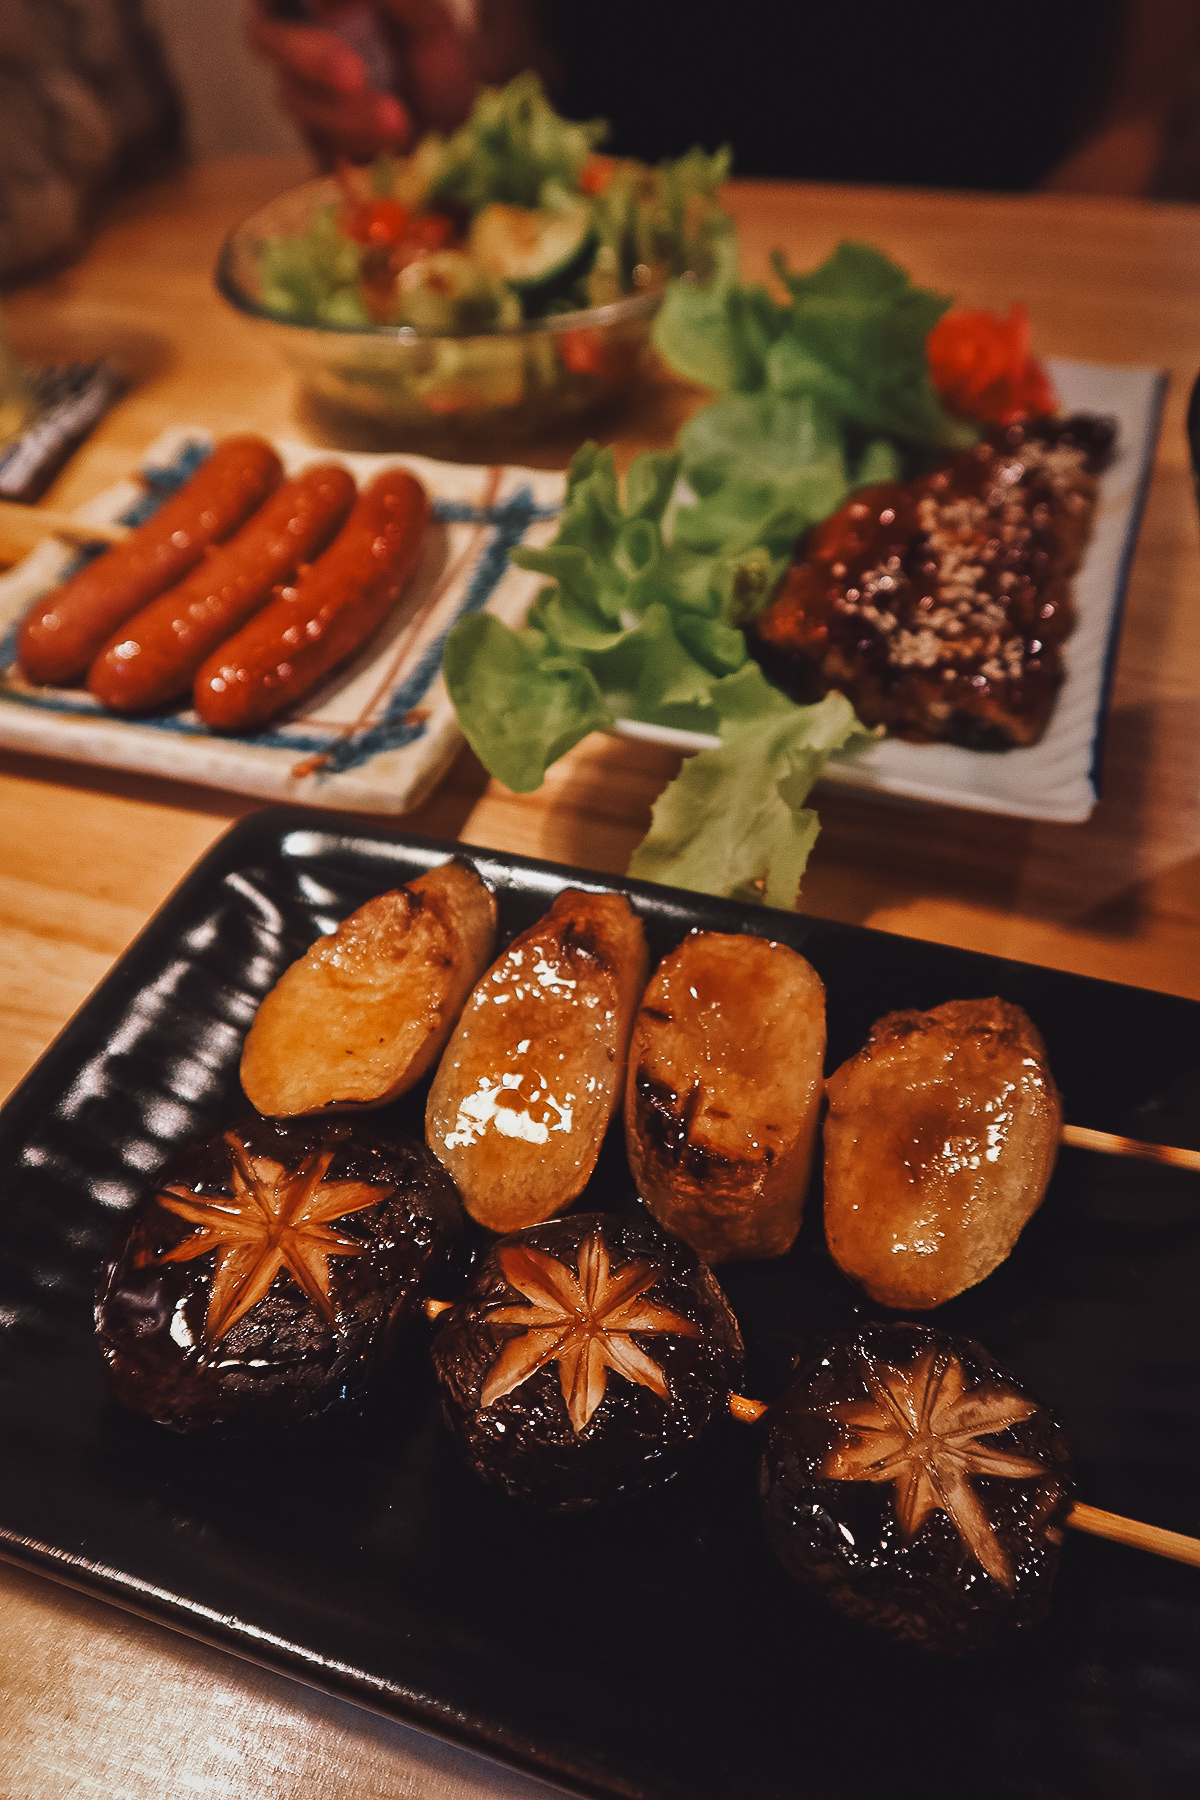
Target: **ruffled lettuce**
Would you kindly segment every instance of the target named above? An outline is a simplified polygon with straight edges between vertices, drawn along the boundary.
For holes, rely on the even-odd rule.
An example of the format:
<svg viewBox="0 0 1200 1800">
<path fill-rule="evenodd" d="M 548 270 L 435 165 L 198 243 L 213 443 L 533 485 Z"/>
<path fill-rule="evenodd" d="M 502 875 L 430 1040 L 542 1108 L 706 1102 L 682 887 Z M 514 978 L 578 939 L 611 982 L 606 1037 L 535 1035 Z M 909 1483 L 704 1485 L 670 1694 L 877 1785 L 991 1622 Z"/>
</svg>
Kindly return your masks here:
<svg viewBox="0 0 1200 1800">
<path fill-rule="evenodd" d="M 773 260 L 786 303 L 759 286 L 741 284 L 731 258 L 723 257 L 710 283 L 672 282 L 656 324 L 655 345 L 673 368 L 723 396 L 695 416 L 679 435 L 684 475 L 701 502 L 687 529 L 695 542 L 760 542 L 783 556 L 802 530 L 837 507 L 854 486 L 912 472 L 926 456 L 974 443 L 979 433 L 945 411 L 932 385 L 925 352 L 928 333 L 952 302 L 949 298 L 914 286 L 903 271 L 870 246 L 845 242 L 811 275 L 794 274 L 780 254 Z"/>
<path fill-rule="evenodd" d="M 631 871 L 716 893 L 735 893 L 791 908 L 817 824 L 802 804 L 832 751 L 860 738 L 861 728 L 840 695 L 801 709 L 772 687 L 749 654 L 737 622 L 755 610 L 776 575 L 773 561 L 760 545 L 702 549 L 689 542 L 685 523 L 695 508 L 674 505 L 681 457 L 653 452 L 636 459 L 620 492 L 611 452 L 589 444 L 573 461 L 560 531 L 550 547 L 513 551 L 513 561 L 550 578 L 518 632 L 484 612 L 461 620 L 445 646 L 444 674 L 465 735 L 488 769 L 516 792 L 535 790 L 551 763 L 591 732 L 626 717 L 721 737 L 721 749 L 695 755 L 658 804 L 652 829 Z M 737 812 L 737 826 L 719 820 L 726 805 Z"/>
<path fill-rule="evenodd" d="M 804 803 L 832 753 L 868 739 L 848 700 L 834 693 L 813 706 L 767 705 L 752 718 L 727 723 L 721 748 L 703 751 L 688 760 L 654 805 L 651 830 L 635 851 L 629 867 L 630 875 L 718 895 L 790 909 L 795 906 L 805 865 L 820 828 L 816 812 Z M 774 701 L 784 698 L 771 689 Z"/>
<path fill-rule="evenodd" d="M 435 196 L 455 201 L 474 212 L 494 202 L 536 209 L 561 192 L 576 193 L 583 164 L 609 128 L 603 120 L 572 122 L 559 117 L 546 98 L 537 74 L 525 71 L 501 89 L 483 91 L 476 100 L 467 122 L 445 141 L 433 187 Z"/>
<path fill-rule="evenodd" d="M 977 440 L 977 431 L 946 413 L 929 379 L 925 341 L 950 299 L 914 286 L 903 271 L 871 247 L 846 243 L 810 275 L 797 274 L 776 257 L 781 297 L 738 281 L 734 239 L 716 238 L 712 279 L 673 281 L 655 330 L 657 348 L 682 374 L 719 392 L 682 430 L 676 454 L 638 457 L 621 496 L 610 453 L 588 445 L 572 464 L 560 534 L 547 549 L 513 551 L 514 561 L 549 578 L 519 633 L 482 614 L 466 620 L 453 632 L 446 652 L 446 678 L 467 737 L 492 773 L 518 792 L 538 787 L 549 764 L 589 733 L 624 717 L 709 734 L 721 745 L 691 757 L 655 805 L 651 831 L 633 856 L 631 874 L 791 908 L 818 826 L 806 799 L 831 754 L 869 740 L 841 695 L 801 708 L 772 686 L 748 654 L 740 628 L 767 599 L 803 531 L 838 507 L 856 485 L 909 474 L 927 459 Z"/>
</svg>

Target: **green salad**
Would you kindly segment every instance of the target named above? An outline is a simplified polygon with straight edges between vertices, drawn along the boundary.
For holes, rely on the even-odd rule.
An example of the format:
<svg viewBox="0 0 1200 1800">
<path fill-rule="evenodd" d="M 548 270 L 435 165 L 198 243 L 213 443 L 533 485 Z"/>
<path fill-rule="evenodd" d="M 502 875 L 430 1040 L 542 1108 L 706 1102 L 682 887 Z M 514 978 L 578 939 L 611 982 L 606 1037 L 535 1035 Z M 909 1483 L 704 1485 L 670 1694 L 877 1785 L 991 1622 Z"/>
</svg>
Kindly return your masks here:
<svg viewBox="0 0 1200 1800">
<path fill-rule="evenodd" d="M 913 285 L 903 271 L 869 246 L 845 242 L 818 270 L 798 275 L 777 258 L 778 295 L 737 280 L 736 245 L 728 244 L 709 283 L 674 280 L 656 324 L 655 343 L 670 364 L 719 395 L 684 426 L 676 450 L 635 459 L 621 491 L 610 452 L 588 444 L 573 460 L 558 538 L 544 550 L 517 549 L 512 560 L 549 578 L 521 631 L 484 613 L 461 620 L 446 645 L 444 673 L 466 737 L 491 772 L 517 792 L 537 788 L 550 764 L 588 734 L 624 718 L 714 735 L 721 746 L 690 757 L 654 807 L 652 828 L 631 861 L 630 874 L 791 909 L 818 826 L 807 795 L 833 753 L 867 744 L 872 737 L 840 693 L 801 707 L 772 685 L 749 654 L 741 628 L 773 592 L 800 534 L 866 482 L 914 473 L 948 450 L 978 441 L 979 428 L 949 414 L 931 382 L 925 341 L 951 300 Z"/>
<path fill-rule="evenodd" d="M 448 138 L 429 134 L 407 158 L 381 157 L 368 170 L 341 170 L 342 199 L 318 209 L 305 233 L 266 239 L 259 249 L 260 300 L 269 311 L 294 322 L 365 328 L 385 323 L 429 334 L 478 335 L 601 305 L 662 285 L 687 270 L 709 273 L 734 227 L 715 196 L 728 170 L 728 152 L 710 156 L 699 150 L 658 166 L 596 154 L 607 128 L 603 121 L 569 122 L 555 113 L 533 73 L 479 97 L 467 122 Z"/>
</svg>

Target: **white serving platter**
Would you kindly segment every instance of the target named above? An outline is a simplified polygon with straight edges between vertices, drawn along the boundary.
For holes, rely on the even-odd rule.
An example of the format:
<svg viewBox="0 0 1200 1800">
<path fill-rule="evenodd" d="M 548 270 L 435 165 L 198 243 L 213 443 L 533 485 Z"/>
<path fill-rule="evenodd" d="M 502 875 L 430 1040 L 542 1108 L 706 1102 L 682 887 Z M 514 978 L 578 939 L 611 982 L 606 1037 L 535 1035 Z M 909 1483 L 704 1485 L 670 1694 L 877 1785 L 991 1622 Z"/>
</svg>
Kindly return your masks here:
<svg viewBox="0 0 1200 1800">
<path fill-rule="evenodd" d="M 110 716 L 84 689 L 35 688 L 22 681 L 14 663 L 16 626 L 32 601 L 61 580 L 75 553 L 49 540 L 0 579 L 0 743 L 6 747 L 192 781 L 271 799 L 394 815 L 418 805 L 439 779 L 463 740 L 441 676 L 442 647 L 449 630 L 465 613 L 485 607 L 510 625 L 521 623 L 542 579 L 510 565 L 507 552 L 518 543 L 543 544 L 553 536 L 566 482 L 563 474 L 516 467 L 495 468 L 438 462 L 417 456 L 333 452 L 297 443 L 276 444 L 289 475 L 315 462 L 340 461 L 364 484 L 387 466 L 407 466 L 424 482 L 433 502 L 435 522 L 422 563 L 390 622 L 361 655 L 313 693 L 302 714 L 248 739 L 210 734 L 190 709 L 129 721 Z M 181 426 L 164 433 L 146 450 L 142 468 L 152 479 L 177 478 L 212 440 L 201 430 Z M 103 493 L 76 515 L 88 523 L 116 523 L 147 494 L 144 479 L 128 479 Z"/>
<path fill-rule="evenodd" d="M 1067 823 L 1086 820 L 1098 799 L 1103 731 L 1129 570 L 1152 467 L 1166 378 L 1158 369 L 1051 359 L 1047 364 L 1065 412 L 1086 411 L 1113 416 L 1118 428 L 1115 458 L 1102 477 L 1094 533 L 1074 584 L 1079 623 L 1065 647 L 1066 677 L 1044 738 L 1033 747 L 984 752 L 950 745 L 918 745 L 889 737 L 858 752 L 833 757 L 823 778 L 836 784 L 987 812 Z M 691 751 L 714 747 L 719 739 L 623 719 L 616 727 L 620 735 Z"/>
<path fill-rule="evenodd" d="M 321 460 L 342 461 L 362 484 L 387 466 L 406 465 L 425 482 L 437 522 L 422 565 L 385 634 L 313 695 L 303 714 L 249 739 L 214 737 L 189 709 L 137 721 L 113 718 L 83 689 L 35 689 L 22 681 L 14 665 L 15 628 L 29 604 L 59 581 L 75 553 L 48 542 L 0 579 L 0 746 L 189 780 L 271 799 L 386 814 L 399 814 L 419 804 L 440 778 L 463 740 L 441 676 L 441 650 L 449 630 L 465 613 L 484 607 L 510 625 L 521 623 L 544 578 L 511 566 L 507 552 L 518 543 L 545 544 L 553 537 L 565 487 L 563 474 L 516 467 L 492 469 L 402 455 L 348 454 L 282 441 L 277 447 L 289 473 Z M 1057 359 L 1047 364 L 1065 409 L 1111 414 L 1119 426 L 1115 459 L 1102 477 L 1094 535 L 1074 585 L 1079 624 L 1066 647 L 1067 676 L 1044 739 L 1030 748 L 991 752 L 889 739 L 830 761 L 825 780 L 908 799 L 1060 822 L 1082 822 L 1096 805 L 1104 723 L 1129 569 L 1147 491 L 1166 382 L 1160 370 Z M 209 438 L 203 431 L 182 427 L 164 433 L 145 453 L 143 471 L 177 473 Z M 100 495 L 77 515 L 87 522 L 115 523 L 147 493 L 143 480 L 131 478 Z M 717 738 L 620 719 L 616 734 L 688 751 L 713 747 Z"/>
</svg>

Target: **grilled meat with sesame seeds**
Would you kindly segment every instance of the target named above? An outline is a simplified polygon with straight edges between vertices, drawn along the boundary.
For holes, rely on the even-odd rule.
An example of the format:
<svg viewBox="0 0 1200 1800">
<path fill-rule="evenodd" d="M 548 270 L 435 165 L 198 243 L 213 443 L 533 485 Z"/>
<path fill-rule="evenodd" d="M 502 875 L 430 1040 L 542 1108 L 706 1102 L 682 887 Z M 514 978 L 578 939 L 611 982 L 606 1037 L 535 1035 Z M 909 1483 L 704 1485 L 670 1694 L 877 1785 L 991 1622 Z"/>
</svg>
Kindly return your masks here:
<svg viewBox="0 0 1200 1800">
<path fill-rule="evenodd" d="M 1043 734 L 1064 675 L 1062 645 L 1076 622 L 1070 587 L 1091 531 L 1099 474 L 1112 456 L 1112 422 L 1086 415 L 1008 425 L 912 483 L 888 482 L 865 488 L 808 534 L 779 592 L 748 630 L 751 648 L 770 676 L 801 700 L 813 700 L 834 689 L 845 693 L 864 722 L 915 742 L 951 742 L 985 750 L 1033 744 Z"/>
</svg>

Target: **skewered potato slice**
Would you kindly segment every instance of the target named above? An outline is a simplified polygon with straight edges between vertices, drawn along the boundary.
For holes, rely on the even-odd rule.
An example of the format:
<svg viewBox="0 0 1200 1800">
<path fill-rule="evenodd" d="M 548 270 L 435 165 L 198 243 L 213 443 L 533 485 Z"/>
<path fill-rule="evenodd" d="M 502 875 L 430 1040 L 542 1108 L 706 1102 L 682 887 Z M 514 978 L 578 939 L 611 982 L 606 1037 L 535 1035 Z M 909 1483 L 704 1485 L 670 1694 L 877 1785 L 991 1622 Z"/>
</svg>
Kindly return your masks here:
<svg viewBox="0 0 1200 1800">
<path fill-rule="evenodd" d="M 929 1012 L 897 1012 L 877 1021 L 862 1052 L 842 1065 L 828 1080 L 829 1112 L 825 1127 L 825 1230 L 830 1251 L 841 1268 L 881 1304 L 903 1310 L 932 1308 L 984 1279 L 1006 1258 L 1026 1222 L 1040 1203 L 1053 1168 L 1061 1126 L 1061 1105 L 1040 1035 L 1021 1009 L 996 998 L 950 1002 Z"/>
<path fill-rule="evenodd" d="M 244 1047 L 240 1074 L 247 1097 L 262 1114 L 282 1117 L 327 1110 L 353 1110 L 379 1106 L 400 1096 L 426 1072 L 449 1037 L 466 997 L 495 950 L 496 902 L 473 868 L 451 861 L 398 889 L 371 899 L 290 966 L 260 1005 Z"/>
<path fill-rule="evenodd" d="M 426 1113 L 427 1144 L 455 1180 L 471 1216 L 495 1232 L 509 1232 L 541 1221 L 569 1206 L 582 1191 L 594 1167 L 604 1134 L 623 1093 L 630 1032 L 647 973 L 647 953 L 641 921 L 622 896 L 565 890 L 544 918 L 516 939 L 475 988 L 435 1076 Z"/>
<path fill-rule="evenodd" d="M 752 936 L 694 932 L 658 966 L 639 1009 L 632 1040 L 625 1112 L 628 1155 L 640 1193 L 662 1225 L 688 1242 L 707 1262 L 783 1255 L 797 1235 L 810 1176 L 821 1106 L 825 1035 L 824 985 L 806 960 L 787 946 Z"/>
</svg>

